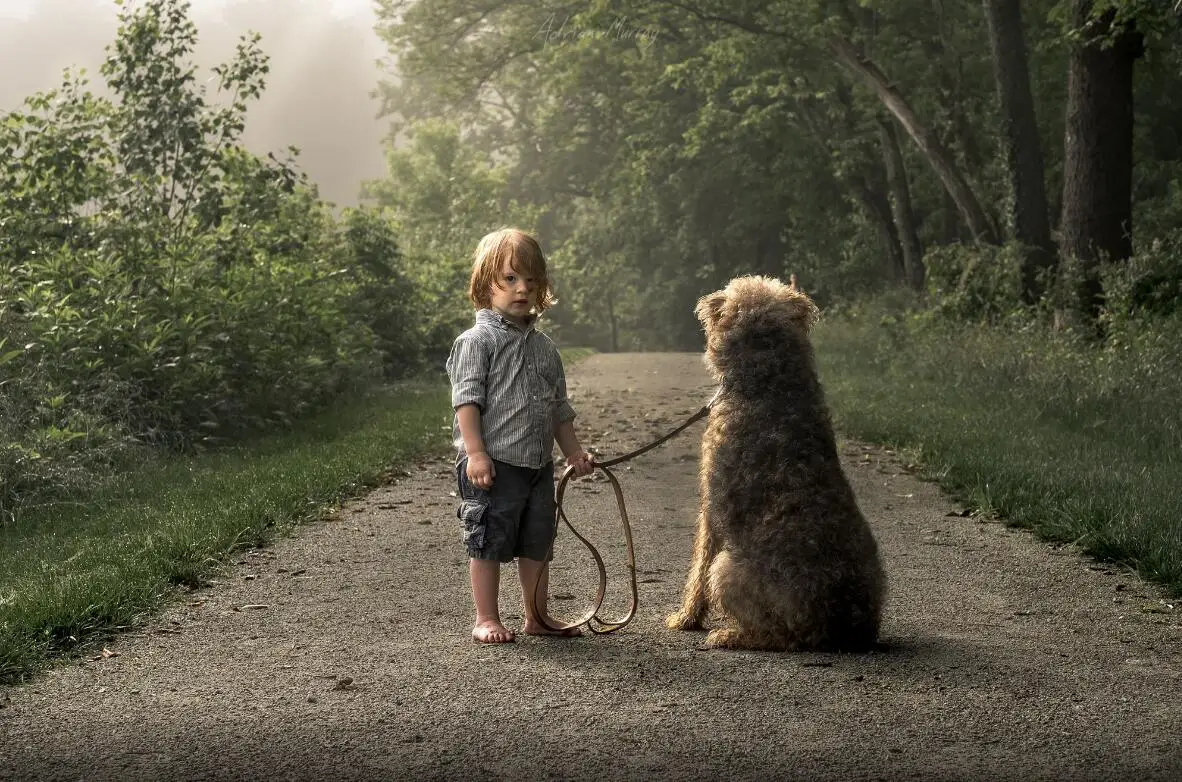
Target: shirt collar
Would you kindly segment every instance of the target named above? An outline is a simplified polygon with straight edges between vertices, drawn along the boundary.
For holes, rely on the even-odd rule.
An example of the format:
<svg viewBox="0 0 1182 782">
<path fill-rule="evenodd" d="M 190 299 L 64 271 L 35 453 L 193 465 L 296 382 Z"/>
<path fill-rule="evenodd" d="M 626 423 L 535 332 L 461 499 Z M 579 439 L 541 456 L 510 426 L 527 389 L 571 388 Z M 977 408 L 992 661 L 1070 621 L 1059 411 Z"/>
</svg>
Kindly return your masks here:
<svg viewBox="0 0 1182 782">
<path fill-rule="evenodd" d="M 504 329 L 515 329 L 526 332 L 532 330 L 537 320 L 537 316 L 531 313 L 526 319 L 526 323 L 524 329 L 492 308 L 483 308 L 476 311 L 476 320 L 477 324 L 489 325 Z"/>
</svg>

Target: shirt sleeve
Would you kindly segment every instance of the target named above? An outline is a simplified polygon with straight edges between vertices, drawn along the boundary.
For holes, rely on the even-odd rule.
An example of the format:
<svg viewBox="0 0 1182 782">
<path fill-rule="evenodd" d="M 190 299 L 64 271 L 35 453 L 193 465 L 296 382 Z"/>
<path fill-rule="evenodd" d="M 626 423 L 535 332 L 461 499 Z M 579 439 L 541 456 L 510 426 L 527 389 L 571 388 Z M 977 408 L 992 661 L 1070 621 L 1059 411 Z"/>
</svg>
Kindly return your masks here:
<svg viewBox="0 0 1182 782">
<path fill-rule="evenodd" d="M 554 411 L 554 421 L 555 425 L 571 421 L 576 417 L 576 413 L 569 403 L 567 393 L 567 387 L 562 359 L 558 358 L 558 369 Z"/>
<path fill-rule="evenodd" d="M 481 340 L 470 334 L 461 334 L 454 342 L 446 366 L 451 384 L 452 407 L 455 409 L 466 404 L 476 404 L 482 412 L 486 409 L 487 394 L 487 380 L 490 361 L 490 350 Z"/>
</svg>

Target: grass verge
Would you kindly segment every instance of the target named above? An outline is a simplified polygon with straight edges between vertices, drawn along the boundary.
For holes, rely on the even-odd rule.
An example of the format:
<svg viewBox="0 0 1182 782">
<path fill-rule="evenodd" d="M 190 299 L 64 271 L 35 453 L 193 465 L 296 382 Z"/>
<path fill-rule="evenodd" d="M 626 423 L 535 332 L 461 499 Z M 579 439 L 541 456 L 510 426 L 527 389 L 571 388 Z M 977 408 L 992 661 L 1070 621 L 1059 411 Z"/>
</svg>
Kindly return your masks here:
<svg viewBox="0 0 1182 782">
<path fill-rule="evenodd" d="M 1177 381 L 1162 374 L 1160 362 L 1133 354 L 1115 354 L 1034 329 L 970 326 L 941 329 L 907 326 L 905 317 L 870 309 L 852 316 L 829 318 L 818 328 L 815 341 L 820 372 L 836 422 L 848 435 L 909 450 L 929 476 L 974 510 L 1000 517 L 1010 525 L 1029 528 L 1046 540 L 1075 543 L 1098 559 L 1132 567 L 1144 578 L 1162 584 L 1174 597 L 1182 594 L 1182 398 Z"/>
<path fill-rule="evenodd" d="M 15 523 L 0 528 L 0 682 L 17 682 L 42 668 L 53 655 L 87 648 L 117 629 L 136 624 L 175 593 L 178 585 L 198 585 L 232 552 L 243 547 L 263 545 L 299 521 L 322 514 L 339 501 L 377 483 L 395 465 L 446 445 L 450 411 L 446 384 L 419 382 L 379 391 L 300 424 L 297 429 L 242 446 L 186 459 L 171 459 L 116 478 L 82 504 L 52 506 L 25 514 Z"/>
<path fill-rule="evenodd" d="M 597 351 L 592 348 L 575 347 L 571 348 L 565 348 L 560 350 L 565 368 L 568 369 L 573 365 L 584 359 L 594 355 Z"/>
</svg>

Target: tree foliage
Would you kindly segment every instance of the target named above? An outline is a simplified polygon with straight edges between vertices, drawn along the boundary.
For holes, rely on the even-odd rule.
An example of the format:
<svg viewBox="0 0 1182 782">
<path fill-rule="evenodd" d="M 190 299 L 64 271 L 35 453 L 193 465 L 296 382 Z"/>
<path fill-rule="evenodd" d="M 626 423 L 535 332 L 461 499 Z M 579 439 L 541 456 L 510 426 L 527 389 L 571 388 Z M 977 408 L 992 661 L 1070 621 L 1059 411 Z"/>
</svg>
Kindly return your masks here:
<svg viewBox="0 0 1182 782">
<path fill-rule="evenodd" d="M 422 346 L 392 220 L 379 209 L 354 210 L 336 218 L 288 155 L 253 156 L 239 145 L 248 104 L 263 92 L 268 65 L 256 35 L 244 36 L 233 59 L 215 69 L 217 93 L 209 97 L 191 60 L 197 33 L 181 0 L 146 0 L 123 12 L 119 33 L 101 70 L 112 98 L 96 97 L 80 74 L 67 73 L 59 89 L 34 96 L 0 121 L 0 484 L 0 513 L 7 512 L 35 486 L 69 489 L 94 466 L 118 458 L 137 442 L 188 449 L 242 432 L 285 423 L 374 378 L 398 374 L 419 362 Z"/>
<path fill-rule="evenodd" d="M 399 73 L 378 89 L 390 123 L 386 177 L 364 185 L 371 206 L 334 216 L 298 168 L 293 152 L 254 156 L 241 147 L 247 108 L 265 89 L 269 64 L 257 36 L 246 35 L 207 95 L 191 62 L 197 35 L 182 0 L 144 0 L 127 12 L 101 72 L 113 97 L 98 97 L 72 72 L 56 90 L 33 97 L 0 123 L 0 411 L 0 478 L 7 492 L 48 463 L 67 476 L 75 449 L 96 458 L 133 440 L 193 447 L 236 432 L 285 422 L 360 384 L 440 362 L 451 340 L 472 316 L 464 294 L 472 250 L 483 233 L 508 224 L 535 230 L 550 255 L 560 306 L 547 313 L 548 328 L 563 341 L 610 349 L 697 349 L 701 331 L 692 314 L 696 298 L 741 273 L 792 275 L 823 304 L 903 286 L 940 318 L 962 319 L 1048 318 L 1071 307 L 1112 339 L 1158 345 L 1128 336 L 1153 318 L 1177 318 L 1179 218 L 1182 214 L 1182 28 L 1176 8 L 1148 0 L 944 0 L 921 4 L 892 0 L 377 0 L 378 27 Z M 1082 67 L 1122 55 L 1121 106 L 1131 107 L 1125 134 L 1084 85 L 1106 71 Z M 1104 183 L 1119 175 L 1121 209 L 1110 208 Z M 1090 147 L 1069 122 L 1087 116 Z"/>
<path fill-rule="evenodd" d="M 1011 274 L 996 259 L 1021 259 L 1022 280 L 1016 305 L 1038 306 L 1050 280 L 1065 176 L 1075 177 L 1095 160 L 1063 165 L 1068 56 L 1106 18 L 1144 34 L 1153 89 L 1138 81 L 1137 147 L 1155 146 L 1149 156 L 1138 154 L 1134 217 L 1159 223 L 1176 179 L 1177 139 L 1170 135 L 1177 71 L 1167 73 L 1179 40 L 1178 16 L 1153 2 L 1090 1 L 1084 24 L 1063 0 L 1008 3 L 950 0 L 918 5 L 897 0 L 667 0 L 527 3 L 510 0 L 411 2 L 380 2 L 379 31 L 399 58 L 401 82 L 385 87 L 387 109 L 403 130 L 446 118 L 456 124 L 459 141 L 506 171 L 501 199 L 538 209 L 538 229 L 569 286 L 591 288 L 554 316 L 600 347 L 693 347 L 698 341 L 691 303 L 703 292 L 740 273 L 794 274 L 823 301 L 902 284 L 937 294 L 925 281 L 920 252 L 933 253 L 944 271 L 956 245 L 1026 243 L 1031 251 L 970 249 L 964 257 L 978 273 Z M 998 11 L 1012 34 L 993 51 L 987 10 Z M 1014 72 L 1008 47 L 1026 48 L 1029 66 Z M 1018 142 L 1005 133 L 1025 100 Z"/>
</svg>

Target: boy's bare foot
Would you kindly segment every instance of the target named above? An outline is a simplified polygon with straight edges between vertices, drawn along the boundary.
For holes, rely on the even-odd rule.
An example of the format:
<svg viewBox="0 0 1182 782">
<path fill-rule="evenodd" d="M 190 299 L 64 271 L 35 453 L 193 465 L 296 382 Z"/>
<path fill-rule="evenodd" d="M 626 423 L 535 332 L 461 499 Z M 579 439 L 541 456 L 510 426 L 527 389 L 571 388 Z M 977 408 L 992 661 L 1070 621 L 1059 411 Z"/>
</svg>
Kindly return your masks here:
<svg viewBox="0 0 1182 782">
<path fill-rule="evenodd" d="M 567 638 L 572 637 L 577 637 L 582 635 L 582 630 L 578 627 L 561 630 L 552 630 L 545 626 L 541 622 L 527 619 L 524 624 L 522 632 L 528 635 L 541 636 L 550 636 Z M 548 615 L 544 620 L 553 627 L 561 623 Z"/>
<path fill-rule="evenodd" d="M 510 643 L 515 641 L 514 633 L 506 628 L 499 621 L 489 620 L 475 625 L 472 631 L 473 640 L 479 643 L 495 644 L 500 643 Z"/>
</svg>

